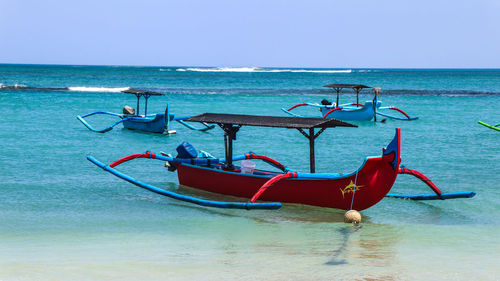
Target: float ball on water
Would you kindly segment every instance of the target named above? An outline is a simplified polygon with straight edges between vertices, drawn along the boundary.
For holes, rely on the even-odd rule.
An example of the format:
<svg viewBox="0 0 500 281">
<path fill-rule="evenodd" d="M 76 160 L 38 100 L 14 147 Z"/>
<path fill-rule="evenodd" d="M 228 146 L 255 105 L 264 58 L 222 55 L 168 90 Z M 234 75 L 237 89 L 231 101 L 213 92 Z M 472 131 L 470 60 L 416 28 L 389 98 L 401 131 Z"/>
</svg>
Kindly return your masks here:
<svg viewBox="0 0 500 281">
<path fill-rule="evenodd" d="M 350 210 L 346 212 L 344 216 L 344 222 L 349 223 L 360 223 L 362 218 L 361 214 L 358 211 L 354 210 Z"/>
</svg>

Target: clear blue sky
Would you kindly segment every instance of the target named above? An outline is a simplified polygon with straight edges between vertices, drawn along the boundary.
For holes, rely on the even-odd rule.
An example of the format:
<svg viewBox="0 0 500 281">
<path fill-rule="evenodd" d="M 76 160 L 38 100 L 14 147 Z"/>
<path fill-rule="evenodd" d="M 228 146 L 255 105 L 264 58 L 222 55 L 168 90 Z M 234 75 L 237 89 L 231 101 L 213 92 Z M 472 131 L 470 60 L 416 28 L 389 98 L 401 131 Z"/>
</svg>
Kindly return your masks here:
<svg viewBox="0 0 500 281">
<path fill-rule="evenodd" d="M 313 67 L 334 67 L 345 68 L 366 67 L 435 68 L 500 68 L 500 0 L 452 1 L 428 0 L 411 1 L 399 0 L 341 1 L 325 0 L 294 1 L 276 0 L 176 0 L 94 1 L 64 0 L 0 0 L 0 63 L 75 64 L 108 65 L 210 66 Z"/>
</svg>

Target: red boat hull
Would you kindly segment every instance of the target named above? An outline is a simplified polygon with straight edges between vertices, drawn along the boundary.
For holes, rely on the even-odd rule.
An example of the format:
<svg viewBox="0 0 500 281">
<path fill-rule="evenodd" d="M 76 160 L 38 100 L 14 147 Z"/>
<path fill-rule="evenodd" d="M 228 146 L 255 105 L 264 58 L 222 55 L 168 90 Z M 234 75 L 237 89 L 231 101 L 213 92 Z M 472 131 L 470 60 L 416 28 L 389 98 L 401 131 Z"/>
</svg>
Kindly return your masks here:
<svg viewBox="0 0 500 281">
<path fill-rule="evenodd" d="M 393 185 L 398 173 L 394 166 L 394 157 L 400 156 L 394 152 L 380 157 L 368 158 L 360 170 L 356 173 L 332 179 L 301 179 L 291 178 L 279 181 L 270 187 L 260 196 L 259 200 L 302 204 L 348 210 L 349 209 L 364 210 L 374 205 L 384 198 Z M 238 171 L 227 171 L 220 169 L 184 164 L 177 165 L 179 182 L 183 185 L 211 192 L 246 198 L 250 198 L 258 191 L 261 186 L 278 173 L 273 173 L 268 176 L 243 174 Z M 354 194 L 354 185 L 356 189 Z"/>
</svg>

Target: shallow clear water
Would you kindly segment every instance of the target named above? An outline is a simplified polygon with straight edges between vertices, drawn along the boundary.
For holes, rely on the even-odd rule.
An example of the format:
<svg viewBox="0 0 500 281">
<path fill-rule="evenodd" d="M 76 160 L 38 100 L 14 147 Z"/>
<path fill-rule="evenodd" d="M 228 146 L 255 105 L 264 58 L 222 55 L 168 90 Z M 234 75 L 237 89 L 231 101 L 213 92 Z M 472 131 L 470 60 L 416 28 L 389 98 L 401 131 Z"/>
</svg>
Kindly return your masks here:
<svg viewBox="0 0 500 281">
<path fill-rule="evenodd" d="M 390 280 L 427 279 L 495 280 L 500 273 L 497 264 L 500 248 L 496 242 L 500 227 L 499 133 L 478 125 L 477 119 L 492 124 L 500 123 L 497 106 L 500 102 L 500 70 L 354 70 L 349 73 L 281 72 L 215 72 L 184 71 L 175 68 L 0 65 L 0 105 L 4 112 L 0 128 L 0 204 L 0 280 L 215 279 L 385 279 Z M 167 102 L 176 115 L 218 112 L 284 116 L 280 109 L 301 102 L 316 102 L 332 95 L 320 85 L 335 83 L 359 83 L 383 87 L 381 99 L 385 105 L 394 105 L 421 119 L 412 122 L 358 123 L 359 128 L 337 128 L 328 130 L 317 139 L 317 172 L 349 172 L 359 167 L 365 156 L 377 156 L 392 138 L 395 128 L 402 127 L 402 163 L 425 174 L 445 192 L 477 191 L 476 198 L 422 203 L 388 198 L 363 213 L 364 223 L 359 227 L 343 224 L 343 211 L 287 204 L 278 211 L 219 210 L 195 206 L 156 195 L 113 177 L 88 162 L 85 157 L 90 154 L 107 163 L 125 155 L 149 150 L 171 152 L 184 140 L 217 156 L 223 156 L 222 132 L 218 128 L 206 133 L 194 132 L 175 124 L 177 135 L 170 136 L 140 133 L 118 127 L 105 134 L 91 133 L 74 116 L 97 110 L 121 111 L 123 104 L 135 105 L 135 98 L 112 90 L 119 87 L 135 87 L 168 92 L 167 96 L 151 98 L 149 112 L 163 112 Z M 234 154 L 252 151 L 267 155 L 297 170 L 308 171 L 307 141 L 295 130 L 245 127 L 239 131 Z M 122 165 L 121 171 L 160 187 L 189 194 L 200 193 L 178 185 L 176 174 L 167 172 L 159 163 L 143 159 Z M 396 180 L 392 193 L 431 193 L 425 184 L 403 174 Z M 40 88 L 106 87 L 98 92 L 40 89 Z M 111 119 L 97 117 L 89 120 L 98 127 L 107 125 Z M 34 88 L 24 90 L 7 88 L 15 83 Z M 350 101 L 355 97 L 347 93 L 341 98 Z"/>
</svg>

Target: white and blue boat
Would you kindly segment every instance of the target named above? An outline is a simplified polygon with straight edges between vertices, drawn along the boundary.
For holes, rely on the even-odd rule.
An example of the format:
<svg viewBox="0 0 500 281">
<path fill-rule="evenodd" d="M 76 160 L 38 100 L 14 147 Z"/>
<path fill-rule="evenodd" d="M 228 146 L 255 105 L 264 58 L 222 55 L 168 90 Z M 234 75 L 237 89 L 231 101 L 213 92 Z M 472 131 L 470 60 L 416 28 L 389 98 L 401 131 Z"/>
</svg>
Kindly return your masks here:
<svg viewBox="0 0 500 281">
<path fill-rule="evenodd" d="M 382 107 L 382 102 L 377 99 L 380 92 L 380 88 L 374 88 L 360 84 L 331 84 L 323 86 L 336 90 L 336 102 L 334 103 L 324 99 L 319 103 L 303 103 L 297 104 L 287 109 L 283 108 L 281 109 L 288 114 L 297 117 L 305 117 L 290 111 L 298 107 L 307 106 L 318 108 L 323 118 L 333 118 L 346 121 L 368 121 L 372 120 L 376 121 L 377 115 L 397 120 L 409 121 L 418 119 L 418 117 L 410 117 L 407 113 L 400 109 L 393 106 Z M 356 103 L 339 104 L 339 94 L 345 89 L 352 89 L 356 94 Z M 374 98 L 362 104 L 359 101 L 359 93 L 364 89 L 368 89 L 373 88 L 374 93 Z M 404 116 L 401 117 L 392 115 L 379 111 L 382 110 L 393 110 L 398 112 Z"/>
<path fill-rule="evenodd" d="M 111 130 L 118 124 L 122 123 L 124 128 L 154 133 L 165 133 L 170 134 L 176 132 L 169 129 L 171 121 L 175 121 L 192 130 L 202 131 L 206 131 L 214 128 L 214 125 L 209 125 L 202 122 L 203 128 L 196 128 L 191 125 L 184 122 L 183 120 L 190 118 L 190 116 L 177 117 L 169 112 L 169 106 L 167 103 L 165 113 L 147 114 L 148 99 L 152 96 L 162 96 L 162 93 L 136 89 L 130 89 L 122 92 L 128 94 L 134 94 L 137 98 L 137 103 L 136 110 L 128 106 L 124 106 L 122 114 L 105 111 L 97 111 L 81 116 L 77 116 L 77 119 L 91 131 L 99 133 L 105 133 Z M 84 119 L 97 114 L 109 115 L 118 117 L 120 119 L 104 129 L 95 129 Z M 141 115 L 139 111 L 140 100 L 141 96 L 145 98 L 144 113 Z"/>
</svg>

